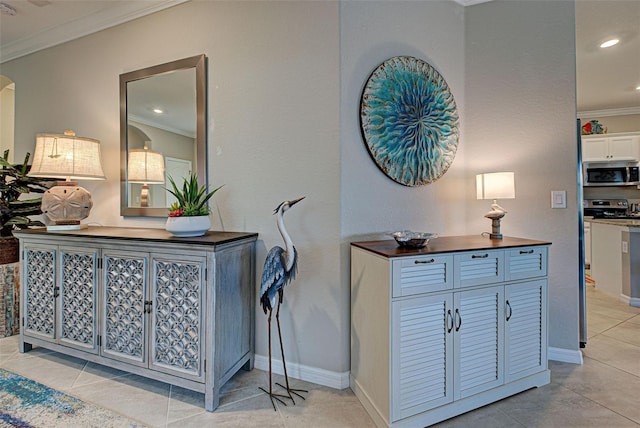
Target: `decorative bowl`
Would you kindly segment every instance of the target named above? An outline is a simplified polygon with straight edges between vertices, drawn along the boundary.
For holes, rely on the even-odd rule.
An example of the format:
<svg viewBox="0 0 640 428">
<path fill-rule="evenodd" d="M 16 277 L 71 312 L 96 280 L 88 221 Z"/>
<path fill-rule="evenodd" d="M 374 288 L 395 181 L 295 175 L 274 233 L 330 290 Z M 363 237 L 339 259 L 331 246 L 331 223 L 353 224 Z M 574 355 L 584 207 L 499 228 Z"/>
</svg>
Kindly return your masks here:
<svg viewBox="0 0 640 428">
<path fill-rule="evenodd" d="M 438 235 L 434 233 L 418 232 L 414 232 L 409 230 L 400 231 L 389 234 L 392 235 L 400 247 L 413 248 L 421 248 L 427 246 L 430 240 L 437 238 Z"/>
</svg>

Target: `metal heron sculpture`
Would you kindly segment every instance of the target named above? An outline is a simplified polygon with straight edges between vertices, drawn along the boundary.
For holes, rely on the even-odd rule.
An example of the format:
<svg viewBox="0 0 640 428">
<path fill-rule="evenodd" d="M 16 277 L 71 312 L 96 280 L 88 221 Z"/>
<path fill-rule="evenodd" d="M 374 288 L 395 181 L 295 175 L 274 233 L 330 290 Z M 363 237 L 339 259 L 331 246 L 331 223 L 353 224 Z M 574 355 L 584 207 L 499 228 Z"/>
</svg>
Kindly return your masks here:
<svg viewBox="0 0 640 428">
<path fill-rule="evenodd" d="M 287 373 L 279 317 L 280 307 L 283 301 L 284 287 L 295 278 L 297 270 L 297 254 L 292 241 L 284 225 L 284 213 L 297 203 L 301 201 L 304 197 L 282 202 L 274 211 L 274 215 L 277 215 L 277 226 L 285 244 L 285 248 L 278 246 L 271 248 L 265 260 L 261 281 L 260 293 L 260 303 L 265 314 L 268 314 L 268 341 L 269 363 L 269 390 L 260 387 L 261 390 L 269 395 L 275 412 L 276 408 L 274 399 L 286 406 L 286 403 L 280 398 L 290 398 L 295 405 L 294 395 L 306 399 L 299 392 L 308 392 L 307 390 L 295 389 L 290 388 Z M 273 393 L 272 387 L 272 364 L 271 341 L 271 320 L 273 310 L 277 303 L 276 318 L 286 387 L 276 382 L 276 384 L 287 391 L 287 395 Z"/>
</svg>

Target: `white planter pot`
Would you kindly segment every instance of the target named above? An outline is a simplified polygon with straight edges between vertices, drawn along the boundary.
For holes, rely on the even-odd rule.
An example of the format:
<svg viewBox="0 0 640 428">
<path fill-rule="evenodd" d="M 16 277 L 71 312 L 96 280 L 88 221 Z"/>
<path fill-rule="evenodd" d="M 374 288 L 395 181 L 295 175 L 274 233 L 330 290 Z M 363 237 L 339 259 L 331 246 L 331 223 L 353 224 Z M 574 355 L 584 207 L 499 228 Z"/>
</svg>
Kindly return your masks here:
<svg viewBox="0 0 640 428">
<path fill-rule="evenodd" d="M 187 217 L 183 216 L 177 217 L 168 217 L 165 228 L 168 232 L 177 237 L 194 237 L 203 235 L 210 229 L 211 225 L 209 215 L 205 216 L 195 216 Z"/>
</svg>

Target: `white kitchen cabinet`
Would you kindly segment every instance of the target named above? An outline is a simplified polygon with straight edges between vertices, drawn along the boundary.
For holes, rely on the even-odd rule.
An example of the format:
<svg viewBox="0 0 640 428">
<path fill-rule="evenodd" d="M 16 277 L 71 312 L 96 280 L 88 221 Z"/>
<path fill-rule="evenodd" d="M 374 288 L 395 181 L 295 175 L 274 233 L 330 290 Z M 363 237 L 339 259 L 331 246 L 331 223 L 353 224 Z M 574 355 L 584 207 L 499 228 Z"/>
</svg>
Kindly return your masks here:
<svg viewBox="0 0 640 428">
<path fill-rule="evenodd" d="M 629 161 L 636 161 L 640 160 L 640 133 L 622 133 L 620 134 L 602 134 L 582 136 L 582 158 L 583 162 Z"/>
<path fill-rule="evenodd" d="M 15 233 L 20 240 L 22 269 L 20 350 L 25 353 L 35 345 L 204 393 L 206 410 L 214 410 L 218 405 L 220 387 L 241 368 L 253 369 L 254 282 L 255 244 L 257 234 L 228 232 L 208 232 L 206 236 L 194 238 L 173 238 L 167 231 L 155 229 L 91 227 L 80 231 L 48 232 L 44 229 L 23 230 Z"/>
<path fill-rule="evenodd" d="M 547 242 L 505 237 L 501 242 L 480 237 L 442 237 L 431 242 L 427 248 L 418 250 L 399 249 L 393 240 L 351 243 L 351 387 L 377 425 L 381 427 L 424 427 L 550 381 L 547 365 L 547 291 Z M 411 283 L 420 285 L 403 294 L 407 268 L 411 273 Z M 434 269 L 416 269 L 434 265 Z"/>
</svg>

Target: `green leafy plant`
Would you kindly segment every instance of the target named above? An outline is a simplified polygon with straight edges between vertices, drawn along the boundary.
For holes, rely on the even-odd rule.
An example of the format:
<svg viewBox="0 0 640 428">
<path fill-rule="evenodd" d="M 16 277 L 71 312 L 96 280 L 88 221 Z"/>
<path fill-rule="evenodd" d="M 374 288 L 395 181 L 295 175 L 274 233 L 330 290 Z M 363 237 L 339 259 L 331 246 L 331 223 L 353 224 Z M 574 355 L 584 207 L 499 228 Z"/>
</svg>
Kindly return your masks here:
<svg viewBox="0 0 640 428">
<path fill-rule="evenodd" d="M 200 186 L 198 182 L 196 174 L 190 174 L 189 178 L 184 179 L 181 189 L 175 182 L 172 177 L 168 176 L 172 189 L 165 188 L 178 200 L 171 205 L 169 215 L 170 217 L 189 216 L 201 216 L 210 214 L 207 202 L 223 185 L 209 192 L 205 185 Z"/>
<path fill-rule="evenodd" d="M 6 150 L 0 160 L 0 237 L 10 237 L 14 229 L 22 229 L 34 226 L 45 226 L 42 222 L 30 219 L 29 216 L 41 214 L 41 198 L 20 199 L 21 195 L 31 193 L 45 193 L 56 180 L 52 179 L 31 177 L 27 176 L 30 168 L 28 164 L 30 153 L 26 154 L 24 161 L 21 165 L 12 165 L 8 160 L 9 150 Z"/>
</svg>

